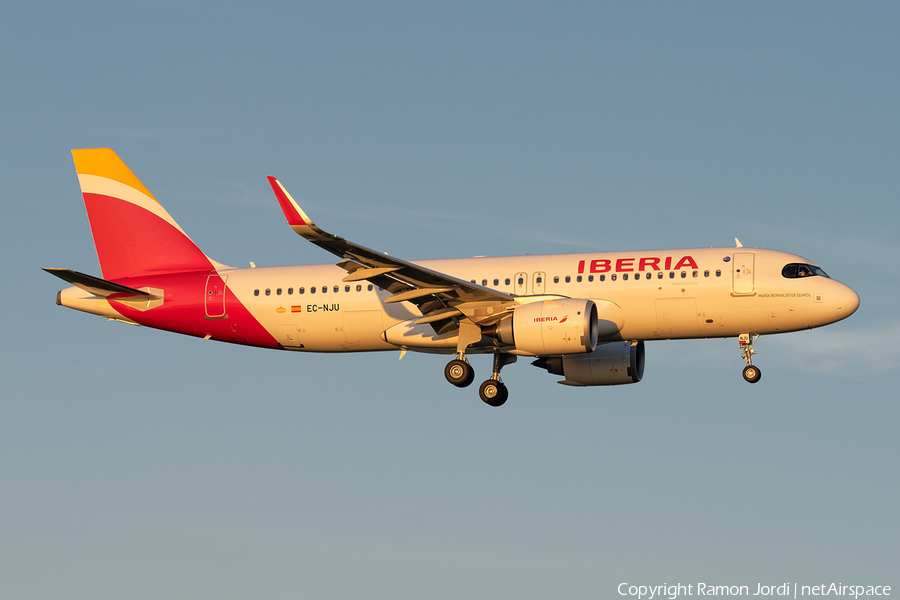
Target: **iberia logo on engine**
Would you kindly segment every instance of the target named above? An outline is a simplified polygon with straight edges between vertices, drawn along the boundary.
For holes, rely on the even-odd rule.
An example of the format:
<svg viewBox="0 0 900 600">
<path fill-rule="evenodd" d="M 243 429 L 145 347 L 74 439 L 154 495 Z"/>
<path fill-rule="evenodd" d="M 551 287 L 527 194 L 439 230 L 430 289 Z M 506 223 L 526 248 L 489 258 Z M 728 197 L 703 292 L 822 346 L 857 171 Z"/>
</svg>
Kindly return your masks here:
<svg viewBox="0 0 900 600">
<path fill-rule="evenodd" d="M 560 319 L 554 316 L 540 317 L 534 318 L 534 322 L 538 323 L 541 322 L 551 322 L 555 321 L 559 323 L 563 323 L 567 320 L 568 316 L 567 314 Z"/>
</svg>

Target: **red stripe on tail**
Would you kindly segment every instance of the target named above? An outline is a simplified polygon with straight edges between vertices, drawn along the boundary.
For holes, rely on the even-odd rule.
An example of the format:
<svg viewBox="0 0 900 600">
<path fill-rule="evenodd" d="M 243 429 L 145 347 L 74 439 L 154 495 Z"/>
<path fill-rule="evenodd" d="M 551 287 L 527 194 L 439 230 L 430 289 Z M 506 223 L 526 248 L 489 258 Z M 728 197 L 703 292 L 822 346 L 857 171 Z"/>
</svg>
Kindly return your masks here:
<svg viewBox="0 0 900 600">
<path fill-rule="evenodd" d="M 84 193 L 84 199 L 99 260 L 104 279 L 111 280 L 153 272 L 172 272 L 214 269 L 213 265 L 200 249 L 180 230 L 153 213 L 130 202 L 100 194 Z"/>
</svg>

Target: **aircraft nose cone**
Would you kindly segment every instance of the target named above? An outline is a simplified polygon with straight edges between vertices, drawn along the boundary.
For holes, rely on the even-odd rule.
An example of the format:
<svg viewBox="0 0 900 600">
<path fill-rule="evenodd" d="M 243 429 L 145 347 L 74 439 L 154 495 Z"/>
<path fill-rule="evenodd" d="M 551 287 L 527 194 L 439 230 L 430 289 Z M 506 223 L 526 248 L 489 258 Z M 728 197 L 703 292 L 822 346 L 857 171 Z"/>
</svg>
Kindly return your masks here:
<svg viewBox="0 0 900 600">
<path fill-rule="evenodd" d="M 843 284 L 837 294 L 837 303 L 836 307 L 842 318 L 848 317 L 858 309 L 860 302 L 859 296 L 853 289 Z"/>
</svg>

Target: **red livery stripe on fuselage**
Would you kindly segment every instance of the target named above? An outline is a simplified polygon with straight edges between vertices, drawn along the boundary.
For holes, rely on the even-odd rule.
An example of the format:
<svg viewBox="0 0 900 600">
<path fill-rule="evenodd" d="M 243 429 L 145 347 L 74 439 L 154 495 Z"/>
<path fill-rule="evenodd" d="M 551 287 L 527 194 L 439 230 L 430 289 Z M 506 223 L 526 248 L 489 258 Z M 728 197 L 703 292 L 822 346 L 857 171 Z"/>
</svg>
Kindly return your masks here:
<svg viewBox="0 0 900 600">
<path fill-rule="evenodd" d="M 205 299 L 207 277 L 217 274 L 215 270 L 147 275 L 119 279 L 114 282 L 138 289 L 147 287 L 164 290 L 164 301 L 162 305 L 146 311 L 139 310 L 123 302 L 110 300 L 110 305 L 123 316 L 145 326 L 200 337 L 209 336 L 217 341 L 235 342 L 262 347 L 279 348 L 279 344 L 229 289 L 225 287 L 225 316 L 221 318 L 208 318 Z"/>
</svg>

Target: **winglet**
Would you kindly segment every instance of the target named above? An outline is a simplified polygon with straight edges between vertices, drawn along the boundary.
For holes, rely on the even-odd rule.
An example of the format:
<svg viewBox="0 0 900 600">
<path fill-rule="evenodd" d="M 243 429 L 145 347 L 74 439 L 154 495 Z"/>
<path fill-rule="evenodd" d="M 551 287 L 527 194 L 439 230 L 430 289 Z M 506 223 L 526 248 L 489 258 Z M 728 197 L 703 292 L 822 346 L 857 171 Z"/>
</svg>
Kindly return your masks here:
<svg viewBox="0 0 900 600">
<path fill-rule="evenodd" d="M 267 178 L 286 218 L 288 222 L 292 227 L 297 226 L 310 226 L 314 225 L 313 223 L 294 200 L 276 177 L 268 176 Z"/>
<path fill-rule="evenodd" d="M 743 246 L 743 245 L 736 236 L 734 239 L 735 239 L 736 247 L 738 248 L 742 248 Z"/>
</svg>

